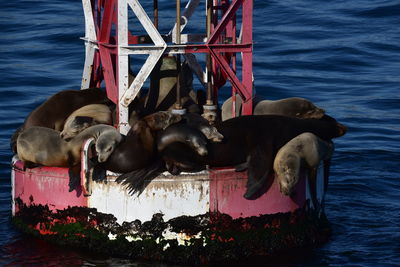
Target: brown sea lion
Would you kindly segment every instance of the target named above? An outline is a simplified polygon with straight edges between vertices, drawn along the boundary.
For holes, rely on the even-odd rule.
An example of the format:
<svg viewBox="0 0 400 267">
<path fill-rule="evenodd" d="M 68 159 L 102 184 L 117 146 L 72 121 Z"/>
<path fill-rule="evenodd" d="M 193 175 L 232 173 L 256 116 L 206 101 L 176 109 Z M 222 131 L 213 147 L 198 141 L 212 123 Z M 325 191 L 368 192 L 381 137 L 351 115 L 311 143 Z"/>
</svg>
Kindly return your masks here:
<svg viewBox="0 0 400 267">
<path fill-rule="evenodd" d="M 150 129 L 154 131 L 161 130 L 166 128 L 171 124 L 179 122 L 182 118 L 182 116 L 178 114 L 173 114 L 172 112 L 168 111 L 160 111 L 146 116 L 142 119 Z M 133 128 L 135 127 L 134 125 Z"/>
<path fill-rule="evenodd" d="M 23 125 L 18 129 L 16 131 L 11 138 L 11 147 L 15 154 L 16 152 L 16 142 L 20 132 L 33 126 L 39 126 L 61 131 L 65 121 L 70 114 L 76 110 L 86 105 L 93 104 L 99 104 L 110 103 L 106 95 L 106 93 L 98 88 L 89 88 L 91 89 L 79 90 L 67 90 L 61 91 L 52 96 L 29 114 L 25 120 Z"/>
<path fill-rule="evenodd" d="M 19 159 L 31 165 L 33 163 L 53 167 L 70 167 L 70 190 L 71 192 L 79 180 L 81 152 L 83 142 L 88 139 L 93 137 L 96 143 L 95 146 L 99 162 L 105 162 L 122 138 L 121 134 L 112 126 L 100 124 L 87 128 L 68 142 L 62 139 L 59 132 L 49 128 L 37 126 L 33 126 L 21 132 L 17 140 L 17 147 Z"/>
<path fill-rule="evenodd" d="M 271 100 L 262 100 L 257 96 L 253 104 L 253 115 L 280 115 L 301 118 L 310 118 L 319 119 L 325 114 L 324 110 L 316 106 L 310 101 L 306 99 L 297 97 L 292 97 L 273 101 Z M 232 118 L 232 96 L 223 103 L 222 108 L 222 112 L 221 116 L 223 121 Z M 241 112 L 242 100 L 238 94 L 236 97 L 236 116 L 240 116 Z"/>
<path fill-rule="evenodd" d="M 318 202 L 316 196 L 316 187 L 317 171 L 320 161 L 329 162 L 332 156 L 334 149 L 334 144 L 330 141 L 325 141 L 311 133 L 307 132 L 299 135 L 292 139 L 282 147 L 279 150 L 275 158 L 273 168 L 275 172 L 275 177 L 279 183 L 281 192 L 286 195 L 291 195 L 295 187 L 299 180 L 300 168 L 305 167 L 308 171 L 308 173 L 311 197 L 314 208 L 318 208 Z M 328 176 L 323 178 L 326 184 L 327 182 Z"/>
<path fill-rule="evenodd" d="M 33 126 L 23 131 L 19 136 L 17 142 L 19 159 L 25 162 L 30 162 L 46 166 L 57 167 L 67 167 L 80 163 L 80 155 L 81 147 L 84 141 L 92 137 L 96 140 L 96 150 L 99 162 L 105 161 L 109 156 L 118 143 L 122 140 L 122 136 L 113 126 L 100 124 L 87 128 L 68 142 L 62 139 L 59 132 L 49 128 L 37 126 Z"/>
<path fill-rule="evenodd" d="M 247 191 L 244 196 L 248 199 L 255 199 L 265 192 L 272 181 L 268 181 L 268 177 L 273 168 L 273 162 L 276 154 L 280 148 L 293 138 L 302 133 L 307 132 L 313 133 L 324 140 L 329 141 L 330 139 L 344 135 L 347 128 L 332 118 L 326 115 L 321 119 L 301 119 L 284 116 L 272 115 L 260 115 L 256 116 L 243 116 L 234 118 L 221 122 L 217 127 L 218 131 L 224 136 L 224 140 L 219 143 L 209 143 L 207 156 L 200 156 L 188 147 L 181 144 L 176 144 L 166 147 L 163 151 L 163 159 L 184 167 L 187 172 L 192 168 L 196 170 L 203 168 L 207 165 L 211 167 L 219 167 L 234 166 L 245 163 L 248 169 L 248 176 Z"/>
<path fill-rule="evenodd" d="M 75 136 L 85 129 L 93 125 L 98 124 L 103 124 L 112 125 L 112 113 L 110 109 L 107 105 L 101 104 L 91 104 L 82 107 L 72 113 L 66 120 L 64 124 L 63 129 L 60 134 L 63 139 L 67 140 Z"/>
</svg>

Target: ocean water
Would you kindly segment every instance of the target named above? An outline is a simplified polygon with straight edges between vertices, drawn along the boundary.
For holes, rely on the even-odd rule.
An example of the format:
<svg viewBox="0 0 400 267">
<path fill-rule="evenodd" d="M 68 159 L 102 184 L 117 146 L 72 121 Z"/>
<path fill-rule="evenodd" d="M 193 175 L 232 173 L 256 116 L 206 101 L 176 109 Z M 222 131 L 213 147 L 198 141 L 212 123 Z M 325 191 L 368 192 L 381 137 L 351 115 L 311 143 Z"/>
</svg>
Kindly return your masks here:
<svg viewBox="0 0 400 267">
<path fill-rule="evenodd" d="M 373 0 L 335 1 L 295 0 L 274 1 L 255 1 L 254 12 L 254 74 L 257 93 L 269 99 L 278 99 L 292 96 L 307 97 L 348 127 L 348 133 L 335 141 L 336 149 L 333 158 L 329 188 L 326 199 L 326 213 L 332 225 L 333 232 L 330 241 L 319 248 L 286 257 L 270 264 L 280 266 L 400 266 L 400 26 L 400 3 L 396 1 Z M 20 234 L 10 223 L 11 210 L 10 161 L 12 156 L 9 146 L 9 139 L 14 130 L 21 124 L 29 112 L 58 90 L 79 88 L 84 60 L 84 43 L 78 38 L 84 36 L 84 19 L 81 1 L 65 1 L 21 0 L 17 1 L 1 1 L 0 6 L 0 186 L 0 265 L 17 266 L 142 266 L 143 264 L 58 247 Z M 172 26 L 174 7 L 173 1 L 160 0 L 160 28 L 165 34 Z M 195 30 L 204 20 L 200 16 L 190 27 Z M 141 1 L 147 10 L 153 1 Z M 228 95 L 229 91 L 221 94 Z"/>
</svg>

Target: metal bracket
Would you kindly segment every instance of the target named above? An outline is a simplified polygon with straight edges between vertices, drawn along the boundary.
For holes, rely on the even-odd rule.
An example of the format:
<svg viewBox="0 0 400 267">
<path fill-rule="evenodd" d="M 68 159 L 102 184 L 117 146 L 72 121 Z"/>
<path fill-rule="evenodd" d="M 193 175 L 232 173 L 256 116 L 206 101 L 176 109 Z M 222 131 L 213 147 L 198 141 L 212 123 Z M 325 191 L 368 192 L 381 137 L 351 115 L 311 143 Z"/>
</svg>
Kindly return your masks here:
<svg viewBox="0 0 400 267">
<path fill-rule="evenodd" d="M 89 160 L 91 156 L 91 149 L 90 151 L 91 146 L 95 144 L 95 140 L 94 138 L 90 138 L 83 143 L 81 154 L 81 183 L 82 191 L 84 196 L 90 196 L 92 193 L 93 173 L 93 169 L 90 165 L 90 164 Z"/>
</svg>

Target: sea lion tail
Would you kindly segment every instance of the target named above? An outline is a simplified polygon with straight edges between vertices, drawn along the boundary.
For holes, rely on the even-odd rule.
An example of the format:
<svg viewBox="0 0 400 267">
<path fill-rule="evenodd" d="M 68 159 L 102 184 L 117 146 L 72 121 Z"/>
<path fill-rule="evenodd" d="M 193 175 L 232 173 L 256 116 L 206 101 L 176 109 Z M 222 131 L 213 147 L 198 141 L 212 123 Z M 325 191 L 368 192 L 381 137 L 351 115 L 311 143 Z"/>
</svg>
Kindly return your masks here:
<svg viewBox="0 0 400 267">
<path fill-rule="evenodd" d="M 17 154 L 17 141 L 18 137 L 23 130 L 23 126 L 19 126 L 21 127 L 17 128 L 13 134 L 10 139 L 10 147 L 14 154 Z"/>
<path fill-rule="evenodd" d="M 157 159 L 152 163 L 149 166 L 120 175 L 115 181 L 124 185 L 125 185 L 131 195 L 138 193 L 139 196 L 151 181 L 153 179 L 166 170 L 165 167 L 165 163 L 161 159 Z"/>
</svg>

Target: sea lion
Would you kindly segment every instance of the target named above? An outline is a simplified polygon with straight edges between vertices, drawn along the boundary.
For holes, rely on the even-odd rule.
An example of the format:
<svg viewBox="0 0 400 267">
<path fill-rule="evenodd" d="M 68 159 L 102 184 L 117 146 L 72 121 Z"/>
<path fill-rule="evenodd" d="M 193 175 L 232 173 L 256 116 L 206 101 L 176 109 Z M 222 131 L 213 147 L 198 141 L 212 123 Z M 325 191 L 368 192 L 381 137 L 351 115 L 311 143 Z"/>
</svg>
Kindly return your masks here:
<svg viewBox="0 0 400 267">
<path fill-rule="evenodd" d="M 334 149 L 334 144 L 330 141 L 328 142 L 321 139 L 312 133 L 307 132 L 299 135 L 292 139 L 281 148 L 276 155 L 273 166 L 276 178 L 279 183 L 281 192 L 286 195 L 291 195 L 299 179 L 300 168 L 303 167 L 307 168 L 309 175 L 309 181 L 311 197 L 314 208 L 318 208 L 318 202 L 316 196 L 316 187 L 317 171 L 320 161 L 329 162 L 332 156 Z M 325 175 L 324 180 L 327 184 L 327 178 Z"/>
<path fill-rule="evenodd" d="M 179 122 L 182 118 L 182 116 L 178 114 L 175 114 L 169 111 L 160 111 L 146 116 L 142 119 L 150 129 L 154 131 L 161 130 L 166 128 L 171 124 Z"/>
<path fill-rule="evenodd" d="M 223 139 L 223 135 L 219 133 L 215 127 L 210 125 L 208 121 L 200 115 L 195 113 L 187 113 L 182 116 L 182 121 L 179 123 L 173 124 L 169 126 L 163 131 L 158 134 L 157 146 L 159 153 L 167 146 L 175 142 L 179 142 L 185 144 L 189 146 L 196 151 L 199 155 L 203 156 L 207 154 L 207 139 L 213 142 L 221 142 Z"/>
<path fill-rule="evenodd" d="M 92 137 L 96 140 L 96 150 L 99 162 L 104 162 L 112 152 L 115 147 L 122 139 L 121 135 L 113 126 L 100 124 L 87 128 L 68 142 L 62 139 L 58 131 L 49 128 L 37 126 L 33 126 L 21 132 L 17 140 L 18 152 L 19 159 L 26 162 L 30 162 L 46 166 L 57 167 L 66 167 L 80 163 L 80 155 L 81 147 L 84 141 Z"/>
<path fill-rule="evenodd" d="M 304 98 L 296 97 L 292 97 L 273 101 L 271 100 L 262 100 L 257 96 L 253 101 L 253 115 L 280 115 L 301 118 L 311 118 L 318 119 L 322 117 L 325 113 L 325 111 L 315 105 L 310 101 Z M 232 118 L 232 96 L 223 103 L 222 108 L 222 121 Z M 235 108 L 236 112 L 236 116 L 240 116 L 241 112 L 242 100 L 238 94 L 236 97 L 236 104 Z"/>
<path fill-rule="evenodd" d="M 91 89 L 79 90 L 67 90 L 61 91 L 52 96 L 30 113 L 25 120 L 23 125 L 17 129 L 11 138 L 11 148 L 15 154 L 17 151 L 16 142 L 19 134 L 24 130 L 34 126 L 39 126 L 61 131 L 65 121 L 70 114 L 76 110 L 86 105 L 93 104 L 100 104 L 111 103 L 107 97 L 106 93 L 98 88 L 89 88 Z"/>
<path fill-rule="evenodd" d="M 196 113 L 187 113 L 181 117 L 183 118 L 183 119 L 186 124 L 190 127 L 195 128 L 202 132 L 208 140 L 212 141 L 213 142 L 221 142 L 223 139 L 223 135 L 220 133 L 218 131 L 214 126 L 210 125 L 209 121 L 207 119 L 200 115 Z"/>
<path fill-rule="evenodd" d="M 208 143 L 208 156 L 200 156 L 188 147 L 181 144 L 175 144 L 171 146 L 167 146 L 163 151 L 163 159 L 185 167 L 187 172 L 190 168 L 198 169 L 207 165 L 211 167 L 219 167 L 234 166 L 245 163 L 248 168 L 248 177 L 247 190 L 244 197 L 248 199 L 255 199 L 265 192 L 270 184 L 268 177 L 273 167 L 273 162 L 276 154 L 280 148 L 293 138 L 302 133 L 306 132 L 310 132 L 327 141 L 345 134 L 347 128 L 334 119 L 326 115 L 320 119 L 301 119 L 276 115 L 255 115 L 251 116 L 243 116 L 234 118 L 221 122 L 217 127 L 218 131 L 225 137 L 221 143 Z"/>
<path fill-rule="evenodd" d="M 59 132 L 49 128 L 37 126 L 33 126 L 21 132 L 17 140 L 17 149 L 19 159 L 29 164 L 31 163 L 54 167 L 65 167 L 74 168 L 73 174 L 70 173 L 70 192 L 76 184 L 76 180 L 79 175 L 81 154 L 80 153 L 83 142 L 92 137 L 95 139 L 96 144 L 95 146 L 99 162 L 105 162 L 122 138 L 121 134 L 112 126 L 100 124 L 87 128 L 68 142 L 62 139 Z"/>
<path fill-rule="evenodd" d="M 205 135 L 199 130 L 195 128 L 188 125 L 181 123 L 171 125 L 159 134 L 157 142 L 157 147 L 158 151 L 162 151 L 167 146 L 173 143 L 178 142 L 184 143 L 190 147 L 195 151 L 201 156 L 207 155 L 207 139 Z"/>
<path fill-rule="evenodd" d="M 171 124 L 175 123 L 181 120 L 181 116 L 167 111 L 161 111 L 150 115 L 149 115 L 140 120 L 135 121 L 132 127 L 127 134 L 115 149 L 106 162 L 102 163 L 99 167 L 118 173 L 125 173 L 142 168 L 154 159 L 157 153 L 155 144 L 156 132 L 166 128 Z"/>
<path fill-rule="evenodd" d="M 112 113 L 110 109 L 107 105 L 101 104 L 91 104 L 82 107 L 72 113 L 66 120 L 64 124 L 63 129 L 60 134 L 63 139 L 67 140 L 75 136 L 85 129 L 93 125 L 98 124 L 103 124 L 112 125 Z"/>
</svg>

